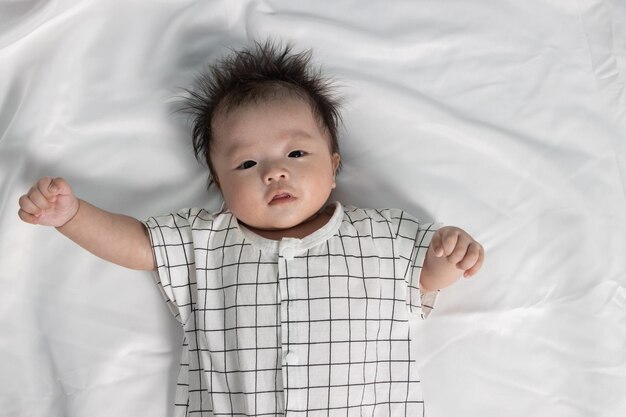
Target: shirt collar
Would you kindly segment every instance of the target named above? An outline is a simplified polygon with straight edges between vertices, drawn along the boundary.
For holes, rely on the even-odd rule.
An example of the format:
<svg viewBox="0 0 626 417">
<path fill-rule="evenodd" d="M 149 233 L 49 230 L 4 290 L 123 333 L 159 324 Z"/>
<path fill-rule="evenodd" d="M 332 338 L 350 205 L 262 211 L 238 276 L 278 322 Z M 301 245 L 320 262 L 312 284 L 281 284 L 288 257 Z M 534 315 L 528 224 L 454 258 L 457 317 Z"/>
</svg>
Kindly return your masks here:
<svg viewBox="0 0 626 417">
<path fill-rule="evenodd" d="M 330 206 L 335 205 L 334 213 L 325 225 L 311 234 L 301 239 L 288 237 L 285 237 L 280 240 L 274 240 L 263 237 L 253 232 L 240 223 L 234 217 L 238 230 L 244 235 L 245 239 L 263 251 L 266 251 L 281 255 L 285 254 L 289 258 L 296 254 L 302 253 L 326 241 L 337 233 L 341 225 L 343 218 L 343 207 L 339 201 L 330 203 Z"/>
</svg>

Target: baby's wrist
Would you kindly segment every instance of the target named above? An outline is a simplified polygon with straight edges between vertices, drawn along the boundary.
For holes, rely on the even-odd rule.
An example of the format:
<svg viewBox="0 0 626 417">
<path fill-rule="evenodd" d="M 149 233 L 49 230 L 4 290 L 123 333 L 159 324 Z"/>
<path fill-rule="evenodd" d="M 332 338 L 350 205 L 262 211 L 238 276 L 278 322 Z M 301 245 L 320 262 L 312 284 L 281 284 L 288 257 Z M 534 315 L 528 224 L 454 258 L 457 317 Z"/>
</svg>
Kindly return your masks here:
<svg viewBox="0 0 626 417">
<path fill-rule="evenodd" d="M 55 227 L 60 230 L 60 229 L 65 227 L 66 226 L 75 219 L 77 215 L 80 210 L 81 205 L 81 201 L 80 199 L 76 199 L 77 203 L 75 212 L 61 225 Z"/>
</svg>

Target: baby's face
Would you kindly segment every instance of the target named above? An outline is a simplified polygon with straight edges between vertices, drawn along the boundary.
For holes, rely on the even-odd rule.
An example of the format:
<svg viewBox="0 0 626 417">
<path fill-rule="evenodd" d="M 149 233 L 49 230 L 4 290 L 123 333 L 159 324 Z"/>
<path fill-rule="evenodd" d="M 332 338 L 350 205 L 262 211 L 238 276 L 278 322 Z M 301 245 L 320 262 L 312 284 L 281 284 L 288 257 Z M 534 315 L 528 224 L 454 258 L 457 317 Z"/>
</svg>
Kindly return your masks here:
<svg viewBox="0 0 626 417">
<path fill-rule="evenodd" d="M 264 230 L 283 230 L 297 226 L 313 216 L 323 207 L 335 185 L 335 175 L 340 158 L 337 153 L 331 154 L 328 139 L 316 120 L 309 105 L 296 97 L 257 104 L 250 104 L 229 112 L 215 121 L 211 157 L 217 181 L 227 206 L 240 221 L 251 227 Z"/>
</svg>

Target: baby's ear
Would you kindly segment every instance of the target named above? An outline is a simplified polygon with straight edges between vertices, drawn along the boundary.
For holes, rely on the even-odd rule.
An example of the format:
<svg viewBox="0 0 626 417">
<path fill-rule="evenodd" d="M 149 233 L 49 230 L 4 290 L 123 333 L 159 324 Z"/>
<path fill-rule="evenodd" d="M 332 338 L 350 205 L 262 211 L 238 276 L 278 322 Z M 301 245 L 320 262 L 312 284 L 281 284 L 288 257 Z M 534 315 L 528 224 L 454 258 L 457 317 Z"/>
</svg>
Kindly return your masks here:
<svg viewBox="0 0 626 417">
<path fill-rule="evenodd" d="M 336 176 L 336 174 L 340 164 L 341 158 L 340 154 L 336 152 L 334 154 L 333 152 L 332 159 L 333 171 Z"/>
</svg>

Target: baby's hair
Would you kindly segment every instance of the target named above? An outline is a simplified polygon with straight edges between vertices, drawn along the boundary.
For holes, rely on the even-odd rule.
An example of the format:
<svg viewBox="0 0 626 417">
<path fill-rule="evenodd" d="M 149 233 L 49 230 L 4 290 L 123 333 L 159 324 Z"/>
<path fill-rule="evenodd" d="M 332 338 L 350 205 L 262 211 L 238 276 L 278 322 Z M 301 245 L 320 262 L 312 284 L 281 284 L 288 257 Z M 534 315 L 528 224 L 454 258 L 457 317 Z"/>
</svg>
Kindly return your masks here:
<svg viewBox="0 0 626 417">
<path fill-rule="evenodd" d="M 284 97 L 295 97 L 303 99 L 309 104 L 320 125 L 328 135 L 331 153 L 339 153 L 338 136 L 338 127 L 340 119 L 338 99 L 333 94 L 331 80 L 322 76 L 320 70 L 311 67 L 311 50 L 295 53 L 291 45 L 283 46 L 268 40 L 263 43 L 255 42 L 252 47 L 236 50 L 212 65 L 196 79 L 195 88 L 187 91 L 188 95 L 185 108 L 192 116 L 192 137 L 194 150 L 197 160 L 206 162 L 210 172 L 210 184 L 216 178 L 210 155 L 213 136 L 212 127 L 216 115 L 224 115 L 237 108 L 252 103 L 258 103 Z"/>
</svg>

